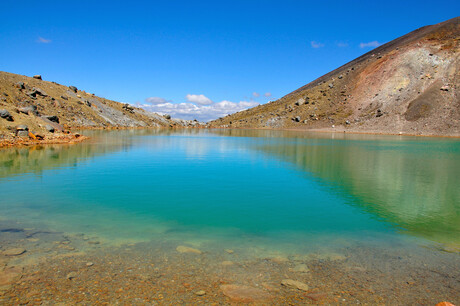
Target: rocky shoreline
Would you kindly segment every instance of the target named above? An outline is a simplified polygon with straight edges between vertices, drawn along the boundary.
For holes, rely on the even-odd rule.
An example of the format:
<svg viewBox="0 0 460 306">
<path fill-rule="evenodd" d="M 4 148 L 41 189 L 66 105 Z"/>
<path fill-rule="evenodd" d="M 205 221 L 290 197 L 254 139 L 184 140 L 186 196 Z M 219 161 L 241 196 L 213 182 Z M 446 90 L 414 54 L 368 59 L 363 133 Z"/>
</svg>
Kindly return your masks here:
<svg viewBox="0 0 460 306">
<path fill-rule="evenodd" d="M 89 138 L 79 134 L 72 134 L 68 133 L 70 134 L 55 135 L 43 137 L 42 139 L 34 139 L 29 137 L 25 138 L 21 137 L 9 137 L 0 139 L 0 148 L 30 146 L 52 144 L 73 144 L 81 142 Z"/>
<path fill-rule="evenodd" d="M 116 245 L 90 234 L 57 232 L 49 229 L 27 228 L 17 223 L 1 221 L 0 226 L 0 304 L 16 305 L 121 304 L 139 305 L 204 304 L 212 305 L 243 304 L 271 305 L 290 304 L 417 304 L 434 305 L 443 301 L 458 303 L 460 257 L 458 252 L 450 253 L 432 249 L 422 248 L 416 252 L 403 248 L 386 249 L 381 247 L 356 246 L 330 252 L 315 252 L 307 254 L 287 254 L 257 255 L 244 248 L 226 249 L 209 245 L 195 246 L 187 243 L 161 239 L 144 242 Z"/>
<path fill-rule="evenodd" d="M 13 135 L 6 137 L 0 138 L 0 148 L 53 144 L 73 144 L 82 142 L 90 138 L 89 137 L 76 133 L 67 132 L 69 133 L 52 134 L 44 136 L 39 139 L 35 139 L 31 137 L 21 137 Z M 338 127 L 336 128 L 310 129 L 288 128 L 279 129 L 267 128 L 249 128 L 250 130 L 286 131 L 317 133 L 324 133 L 355 134 L 393 136 L 403 136 L 426 137 L 460 138 L 460 135 L 448 135 L 426 134 L 395 133 L 382 131 L 373 131 L 349 129 L 342 127 Z M 135 128 L 131 127 L 112 127 L 108 128 L 82 128 L 78 130 L 118 130 L 141 129 L 150 129 L 152 128 L 139 127 Z M 224 128 L 215 127 L 211 129 L 230 130 L 228 129 L 239 130 L 247 130 L 248 128 Z M 203 127 L 188 127 L 194 129 L 202 129 L 208 127 Z"/>
</svg>

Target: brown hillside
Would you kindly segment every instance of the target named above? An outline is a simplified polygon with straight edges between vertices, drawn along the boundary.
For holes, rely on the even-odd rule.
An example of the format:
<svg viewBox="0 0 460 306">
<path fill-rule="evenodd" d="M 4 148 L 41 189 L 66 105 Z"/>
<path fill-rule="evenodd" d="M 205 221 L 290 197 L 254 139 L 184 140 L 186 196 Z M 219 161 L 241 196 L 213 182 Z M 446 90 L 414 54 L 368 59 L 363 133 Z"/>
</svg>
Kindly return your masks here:
<svg viewBox="0 0 460 306">
<path fill-rule="evenodd" d="M 460 16 L 439 24 L 423 27 L 379 47 L 298 89 L 278 100 L 210 122 L 210 127 L 233 128 L 278 128 L 334 130 L 339 131 L 428 135 L 439 135 L 460 136 L 460 103 L 457 93 L 459 85 L 459 52 Z"/>
<path fill-rule="evenodd" d="M 195 122 L 173 119 L 168 119 L 163 116 L 121 103 L 102 98 L 70 86 L 66 86 L 36 78 L 4 72 L 0 72 L 0 143 L 7 144 L 28 141 L 38 134 L 38 138 L 53 139 L 68 139 L 69 131 L 84 128 L 111 128 L 134 127 L 181 127 L 197 125 Z"/>
</svg>

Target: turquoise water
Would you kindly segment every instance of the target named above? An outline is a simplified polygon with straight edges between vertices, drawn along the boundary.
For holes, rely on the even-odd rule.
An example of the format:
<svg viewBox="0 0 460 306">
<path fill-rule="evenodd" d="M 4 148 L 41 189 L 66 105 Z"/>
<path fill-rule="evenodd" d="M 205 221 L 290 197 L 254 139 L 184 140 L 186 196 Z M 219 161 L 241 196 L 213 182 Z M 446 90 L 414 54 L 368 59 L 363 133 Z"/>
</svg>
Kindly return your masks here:
<svg viewBox="0 0 460 306">
<path fill-rule="evenodd" d="M 117 244 L 142 241 L 175 241 L 195 246 L 253 247 L 278 252 L 306 252 L 326 247 L 331 249 L 358 244 L 419 245 L 437 245 L 460 246 L 460 142 L 454 139 L 288 132 L 230 130 L 166 131 L 139 131 L 84 132 L 92 137 L 90 141 L 74 145 L 54 145 L 41 147 L 5 149 L 0 151 L 0 218 L 69 233 L 83 233 L 96 236 L 108 243 Z"/>
</svg>

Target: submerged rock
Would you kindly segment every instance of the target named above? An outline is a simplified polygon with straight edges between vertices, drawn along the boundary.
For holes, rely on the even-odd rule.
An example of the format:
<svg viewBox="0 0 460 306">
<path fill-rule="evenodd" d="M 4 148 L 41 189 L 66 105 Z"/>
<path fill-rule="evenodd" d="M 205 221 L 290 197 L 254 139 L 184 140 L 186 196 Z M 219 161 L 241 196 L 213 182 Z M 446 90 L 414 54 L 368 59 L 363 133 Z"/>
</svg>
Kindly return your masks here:
<svg viewBox="0 0 460 306">
<path fill-rule="evenodd" d="M 8 249 L 2 252 L 1 254 L 5 256 L 17 256 L 22 254 L 26 252 L 26 250 L 22 248 L 11 248 L 13 249 Z"/>
<path fill-rule="evenodd" d="M 256 302 L 260 302 L 268 300 L 272 298 L 272 295 L 269 293 L 260 289 L 255 288 L 243 285 L 228 284 L 230 285 L 221 285 L 220 287 L 224 295 L 228 296 L 232 300 L 238 302 L 247 303 Z"/>
<path fill-rule="evenodd" d="M 207 293 L 203 290 L 198 290 L 200 291 L 195 292 L 195 295 L 200 296 L 202 296 L 206 294 Z"/>
<path fill-rule="evenodd" d="M 281 283 L 282 285 L 287 287 L 296 289 L 304 291 L 308 291 L 309 289 L 308 285 L 299 281 L 294 280 L 290 279 L 285 279 L 281 281 Z"/>
<path fill-rule="evenodd" d="M 202 254 L 202 252 L 200 250 L 193 248 L 185 246 L 178 246 L 176 249 L 177 252 L 182 253 L 187 253 Z"/>
</svg>

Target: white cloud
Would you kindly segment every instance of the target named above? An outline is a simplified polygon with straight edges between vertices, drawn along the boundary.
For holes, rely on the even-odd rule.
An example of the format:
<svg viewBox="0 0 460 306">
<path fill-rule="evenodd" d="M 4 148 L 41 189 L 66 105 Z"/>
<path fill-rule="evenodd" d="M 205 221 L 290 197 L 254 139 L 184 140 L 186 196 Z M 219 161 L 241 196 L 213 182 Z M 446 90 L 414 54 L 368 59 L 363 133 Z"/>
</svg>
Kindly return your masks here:
<svg viewBox="0 0 460 306">
<path fill-rule="evenodd" d="M 152 104 L 163 104 L 168 102 L 172 102 L 169 100 L 167 100 L 163 98 L 159 97 L 149 97 L 145 99 L 145 102 Z"/>
<path fill-rule="evenodd" d="M 202 94 L 198 95 L 188 94 L 186 95 L 186 99 L 190 102 L 200 105 L 209 105 L 213 103 L 213 101 Z"/>
<path fill-rule="evenodd" d="M 260 97 L 260 94 L 256 92 L 254 92 L 252 93 L 253 97 L 257 98 Z"/>
<path fill-rule="evenodd" d="M 347 47 L 350 45 L 348 43 L 344 42 L 339 42 L 338 41 L 337 46 L 341 48 Z"/>
<path fill-rule="evenodd" d="M 39 43 L 43 43 L 47 44 L 52 42 L 51 41 L 50 39 L 46 39 L 42 37 L 38 37 L 37 41 L 35 42 Z"/>
<path fill-rule="evenodd" d="M 266 97 L 267 97 L 267 98 L 272 96 L 273 95 L 269 92 L 267 92 L 263 95 Z"/>
<path fill-rule="evenodd" d="M 200 121 L 209 121 L 221 117 L 259 105 L 259 102 L 249 101 L 232 102 L 225 100 L 224 101 L 218 102 L 211 105 L 197 105 L 193 103 L 171 103 L 169 102 L 161 104 L 138 104 L 137 106 L 145 109 L 149 111 L 161 114 L 168 114 L 175 118 L 191 120 L 196 119 Z"/>
<path fill-rule="evenodd" d="M 381 45 L 382 44 L 377 41 L 373 41 L 365 43 L 360 43 L 360 48 L 373 47 L 373 48 L 377 47 Z"/>
<path fill-rule="evenodd" d="M 311 47 L 314 48 L 320 48 L 326 46 L 322 43 L 320 43 L 315 41 L 311 41 Z"/>
</svg>

